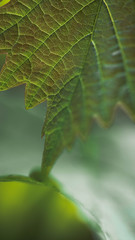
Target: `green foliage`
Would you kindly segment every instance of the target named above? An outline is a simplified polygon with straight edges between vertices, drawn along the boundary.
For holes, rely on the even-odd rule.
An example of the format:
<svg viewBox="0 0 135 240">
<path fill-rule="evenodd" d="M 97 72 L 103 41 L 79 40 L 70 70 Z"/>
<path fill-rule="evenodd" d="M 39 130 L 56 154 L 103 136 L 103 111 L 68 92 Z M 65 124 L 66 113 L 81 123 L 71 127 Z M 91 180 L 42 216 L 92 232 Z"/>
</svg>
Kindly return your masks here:
<svg viewBox="0 0 135 240">
<path fill-rule="evenodd" d="M 64 147 L 70 147 L 77 135 L 84 137 L 88 134 L 92 121 L 96 118 L 105 126 L 109 126 L 115 106 L 119 103 L 123 105 L 134 118 L 135 108 L 135 86 L 134 82 L 135 68 L 135 0 L 121 0 L 117 1 L 107 0 L 74 0 L 70 1 L 60 0 L 12 0 L 11 2 L 0 9 L 0 45 L 1 53 L 8 53 L 6 63 L 1 73 L 0 80 L 0 89 L 1 91 L 26 83 L 25 99 L 26 109 L 31 108 L 46 100 L 48 101 L 48 107 L 47 114 L 42 134 L 46 136 L 44 153 L 43 158 L 43 169 L 48 173 L 53 163 Z"/>
<path fill-rule="evenodd" d="M 10 0 L 1 0 L 0 3 L 0 7 L 1 7 L 10 2 Z"/>
<path fill-rule="evenodd" d="M 0 239 L 7 240 L 38 240 L 57 240 L 61 239 L 68 240 L 80 240 L 82 239 L 87 240 L 91 240 L 98 239 L 95 235 L 84 222 L 81 217 L 73 203 L 67 199 L 61 194 L 55 190 L 51 186 L 45 185 L 38 186 L 35 184 L 26 183 L 19 181 L 15 180 L 12 182 L 0 182 Z"/>
</svg>

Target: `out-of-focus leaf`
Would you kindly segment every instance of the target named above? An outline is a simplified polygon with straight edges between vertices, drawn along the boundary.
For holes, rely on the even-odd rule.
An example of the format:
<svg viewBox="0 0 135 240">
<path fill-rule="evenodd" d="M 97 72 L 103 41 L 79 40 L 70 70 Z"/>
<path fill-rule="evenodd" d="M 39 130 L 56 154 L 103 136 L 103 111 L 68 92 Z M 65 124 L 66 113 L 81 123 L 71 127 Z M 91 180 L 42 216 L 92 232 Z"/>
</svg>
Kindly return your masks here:
<svg viewBox="0 0 135 240">
<path fill-rule="evenodd" d="M 43 159 L 43 167 L 48 173 L 53 163 L 64 147 L 70 147 L 76 135 L 86 136 L 89 130 L 93 118 L 98 119 L 103 125 L 108 126 L 111 120 L 114 109 L 117 103 L 123 104 L 134 119 L 135 113 L 135 86 L 134 82 L 135 68 L 135 0 L 121 0 L 117 1 L 107 0 L 69 0 L 56 0 L 52 1 L 48 0 L 34 0 L 30 1 L 20 0 L 12 0 L 11 2 L 0 9 L 0 45 L 1 53 L 8 53 L 6 63 L 1 73 L 0 80 L 0 90 L 4 90 L 22 84 L 26 83 L 25 100 L 26 104 L 26 108 L 30 108 L 48 99 L 48 109 L 43 132 L 46 136 L 45 149 Z"/>
<path fill-rule="evenodd" d="M 35 180 L 36 179 L 34 179 L 30 177 L 18 175 L 9 175 L 7 176 L 1 176 L 0 178 L 0 182 L 22 182 L 26 183 L 33 184 L 43 185 L 44 184 L 40 182 Z"/>
<path fill-rule="evenodd" d="M 62 239 L 67 240 L 97 240 L 96 234 L 93 232 L 81 218 L 81 216 L 74 204 L 60 193 L 48 184 L 40 185 L 35 184 L 28 179 L 16 177 L 10 181 L 5 177 L 5 182 L 1 182 L 2 179 L 0 179 L 0 239 L 7 240 L 38 240 L 58 240 Z"/>
<path fill-rule="evenodd" d="M 0 3 L 0 7 L 1 7 L 10 2 L 10 0 L 1 0 Z"/>
<path fill-rule="evenodd" d="M 46 186 L 54 188 L 55 190 L 60 192 L 60 188 L 58 184 L 55 179 L 52 178 L 54 177 L 47 177 L 44 179 L 42 179 L 42 173 L 40 169 L 35 169 L 30 172 L 29 176 L 18 175 L 14 175 L 0 176 L 0 182 L 18 182 L 37 185 L 44 186 Z"/>
</svg>

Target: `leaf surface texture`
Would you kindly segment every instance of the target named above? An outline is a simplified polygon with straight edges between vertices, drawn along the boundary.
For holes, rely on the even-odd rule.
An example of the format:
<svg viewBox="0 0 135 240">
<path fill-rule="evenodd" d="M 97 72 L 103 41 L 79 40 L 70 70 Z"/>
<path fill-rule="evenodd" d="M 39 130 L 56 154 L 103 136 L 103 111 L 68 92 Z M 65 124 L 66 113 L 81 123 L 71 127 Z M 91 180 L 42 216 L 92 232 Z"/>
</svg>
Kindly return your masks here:
<svg viewBox="0 0 135 240">
<path fill-rule="evenodd" d="M 31 108 L 44 101 L 47 100 L 48 104 L 47 114 L 42 134 L 46 136 L 43 158 L 43 167 L 49 171 L 54 162 L 64 147 L 70 147 L 77 135 L 84 137 L 88 134 L 89 129 L 94 118 L 98 119 L 104 126 L 109 126 L 115 106 L 119 103 L 123 105 L 134 118 L 135 108 L 135 21 L 135 0 L 129 0 L 43 0 L 13 0 L 0 9 L 0 53 L 7 53 L 7 61 L 1 72 L 0 79 L 0 90 L 2 91 L 26 83 L 25 97 L 26 109 Z"/>
</svg>

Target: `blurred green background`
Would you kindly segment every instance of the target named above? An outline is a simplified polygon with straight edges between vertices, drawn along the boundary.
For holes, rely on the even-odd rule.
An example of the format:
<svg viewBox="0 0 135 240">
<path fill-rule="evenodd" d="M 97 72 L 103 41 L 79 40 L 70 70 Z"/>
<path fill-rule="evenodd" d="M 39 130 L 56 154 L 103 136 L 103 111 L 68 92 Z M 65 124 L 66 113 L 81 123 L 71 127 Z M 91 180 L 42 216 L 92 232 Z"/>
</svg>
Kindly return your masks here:
<svg viewBox="0 0 135 240">
<path fill-rule="evenodd" d="M 108 129 L 103 129 L 95 123 L 94 124 L 89 137 L 85 143 L 78 139 L 69 153 L 66 149 L 59 158 L 54 167 L 51 174 L 60 184 L 62 193 L 74 202 L 80 210 L 87 226 L 91 226 L 92 222 L 98 225 L 98 233 L 102 239 L 121 240 L 135 240 L 135 176 L 134 172 L 135 168 L 135 125 L 122 110 L 118 110 L 112 126 Z M 32 169 L 40 168 L 45 138 L 41 139 L 41 133 L 46 111 L 46 103 L 41 104 L 33 109 L 25 111 L 24 102 L 24 86 L 20 86 L 0 93 L 0 175 L 17 174 L 28 175 Z M 20 197 L 18 192 L 25 188 L 29 188 L 29 186 L 23 185 L 17 186 L 12 183 L 1 183 L 0 193 L 1 197 L 0 205 L 2 209 L 8 213 L 9 195 L 3 195 L 3 191 L 9 192 L 11 188 L 12 197 L 15 193 L 16 198 Z M 31 202 L 36 201 L 34 209 L 36 209 L 35 215 L 43 208 L 38 209 L 36 205 L 45 206 L 37 202 L 42 201 L 34 187 L 23 194 L 23 202 L 19 203 L 19 211 L 24 208 L 26 202 L 26 209 L 28 206 L 27 199 L 28 197 L 32 209 Z M 31 198 L 28 191 L 32 192 L 32 196 L 36 196 Z M 45 195 L 43 202 L 46 203 L 47 199 Z M 4 60 L 1 56 L 1 67 Z M 79 227 L 74 229 L 81 229 L 79 223 L 77 223 Z M 26 214 L 25 219 L 31 216 Z M 3 208 L 3 205 L 6 201 L 7 198 L 7 202 Z M 65 234 L 63 240 L 67 239 Z M 77 214 L 73 214 L 75 219 Z M 41 195 L 43 194 L 41 189 Z M 69 222 L 72 222 L 70 218 Z"/>
</svg>

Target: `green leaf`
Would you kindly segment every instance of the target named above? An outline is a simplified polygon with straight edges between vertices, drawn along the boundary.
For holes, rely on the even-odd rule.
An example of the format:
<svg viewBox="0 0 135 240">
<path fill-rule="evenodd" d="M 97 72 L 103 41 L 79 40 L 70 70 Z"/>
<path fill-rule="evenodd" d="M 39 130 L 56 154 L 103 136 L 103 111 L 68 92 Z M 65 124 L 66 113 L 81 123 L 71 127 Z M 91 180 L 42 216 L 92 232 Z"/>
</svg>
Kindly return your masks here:
<svg viewBox="0 0 135 240">
<path fill-rule="evenodd" d="M 107 0 L 75 0 L 71 1 L 59 0 L 34 0 L 30 1 L 22 0 L 13 0 L 8 4 L 0 9 L 0 43 L 1 53 L 5 52 L 8 53 L 6 63 L 1 73 L 0 80 L 0 90 L 4 90 L 22 84 L 26 84 L 25 98 L 26 108 L 31 108 L 48 99 L 48 107 L 46 119 L 42 134 L 46 134 L 45 147 L 43 158 L 43 169 L 48 173 L 53 163 L 64 147 L 70 147 L 77 135 L 84 137 L 87 135 L 93 119 L 98 119 L 105 126 L 109 126 L 115 106 L 119 103 L 135 118 L 135 86 L 134 82 L 135 68 L 135 0 L 121 0 L 117 1 Z"/>
<path fill-rule="evenodd" d="M 18 182 L 31 184 L 45 186 L 50 186 L 54 188 L 55 188 L 55 190 L 59 191 L 58 183 L 57 185 L 56 183 L 52 177 L 50 178 L 46 178 L 44 182 L 43 182 L 41 178 L 40 180 L 34 176 L 37 174 L 35 173 L 36 172 L 32 173 L 32 175 L 28 176 L 30 177 L 19 175 L 14 175 L 0 176 L 0 182 Z"/>
<path fill-rule="evenodd" d="M 56 240 L 60 239 L 69 240 L 67 239 L 76 240 L 85 240 L 92 239 L 90 240 L 98 239 L 95 230 L 93 226 L 89 227 L 85 219 L 83 219 L 80 212 L 72 201 L 66 197 L 61 193 L 55 190 L 52 186 L 47 183 L 39 185 L 26 179 L 26 177 L 22 177 L 22 181 L 19 176 L 15 177 L 11 181 L 7 178 L 3 179 L 3 183 L 0 178 L 0 238 L 5 240 L 9 239 L 13 240 L 14 239 L 37 239 Z M 60 217 L 58 222 L 58 216 Z"/>
<path fill-rule="evenodd" d="M 1 0 L 0 3 L 0 7 L 1 7 L 10 2 L 10 0 Z"/>
<path fill-rule="evenodd" d="M 0 176 L 0 182 L 19 182 L 33 184 L 43 185 L 44 184 L 40 182 L 35 180 L 35 179 L 25 176 L 17 175 L 10 175 L 6 176 Z"/>
</svg>

